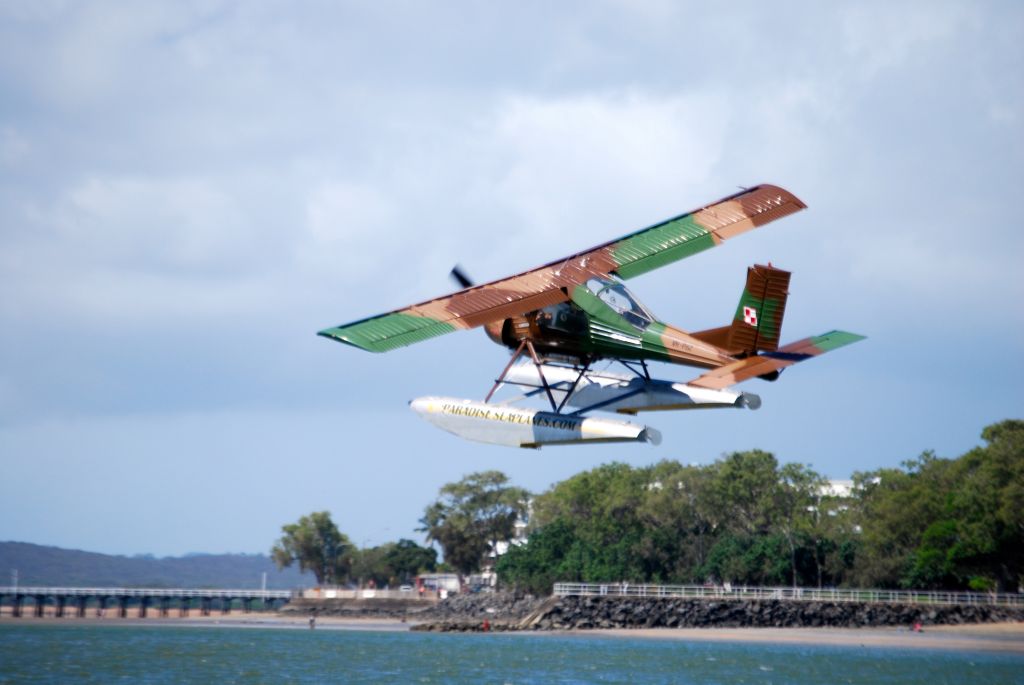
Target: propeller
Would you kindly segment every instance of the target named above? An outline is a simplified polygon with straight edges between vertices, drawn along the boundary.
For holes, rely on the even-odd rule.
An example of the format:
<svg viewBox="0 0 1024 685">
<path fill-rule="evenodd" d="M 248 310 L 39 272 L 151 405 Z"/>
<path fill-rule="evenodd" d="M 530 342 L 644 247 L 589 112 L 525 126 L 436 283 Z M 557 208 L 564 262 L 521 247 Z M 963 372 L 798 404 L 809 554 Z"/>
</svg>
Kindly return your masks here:
<svg viewBox="0 0 1024 685">
<path fill-rule="evenodd" d="M 460 265 L 456 264 L 452 269 L 449 276 L 454 279 L 463 289 L 473 287 L 474 284 L 471 278 L 465 273 Z"/>
</svg>

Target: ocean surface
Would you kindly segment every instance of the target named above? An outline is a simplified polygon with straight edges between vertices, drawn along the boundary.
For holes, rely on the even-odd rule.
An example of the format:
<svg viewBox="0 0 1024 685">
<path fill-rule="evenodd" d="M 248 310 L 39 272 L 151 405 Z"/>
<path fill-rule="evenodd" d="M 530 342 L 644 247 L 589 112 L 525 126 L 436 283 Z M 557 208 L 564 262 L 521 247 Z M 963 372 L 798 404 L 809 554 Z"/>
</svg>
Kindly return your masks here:
<svg viewBox="0 0 1024 685">
<path fill-rule="evenodd" d="M 451 683 L 462 684 L 636 683 L 727 684 L 750 683 L 928 683 L 1024 683 L 1024 655 L 854 647 L 771 645 L 552 634 L 444 634 L 334 630 L 294 630 L 273 628 L 67 625 L 0 625 L 0 683 Z"/>
</svg>

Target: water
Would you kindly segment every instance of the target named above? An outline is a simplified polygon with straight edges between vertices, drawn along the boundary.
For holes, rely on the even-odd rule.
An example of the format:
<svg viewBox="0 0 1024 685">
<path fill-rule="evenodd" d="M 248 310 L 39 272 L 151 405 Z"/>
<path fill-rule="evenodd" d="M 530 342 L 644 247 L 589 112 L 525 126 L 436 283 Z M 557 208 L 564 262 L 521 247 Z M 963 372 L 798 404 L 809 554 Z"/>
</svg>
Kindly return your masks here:
<svg viewBox="0 0 1024 685">
<path fill-rule="evenodd" d="M 398 683 L 537 684 L 560 683 L 796 683 L 1024 683 L 1024 655 L 877 648 L 696 642 L 560 634 L 448 634 L 213 627 L 125 626 L 61 626 L 37 625 L 0 625 L 0 683 Z"/>
</svg>

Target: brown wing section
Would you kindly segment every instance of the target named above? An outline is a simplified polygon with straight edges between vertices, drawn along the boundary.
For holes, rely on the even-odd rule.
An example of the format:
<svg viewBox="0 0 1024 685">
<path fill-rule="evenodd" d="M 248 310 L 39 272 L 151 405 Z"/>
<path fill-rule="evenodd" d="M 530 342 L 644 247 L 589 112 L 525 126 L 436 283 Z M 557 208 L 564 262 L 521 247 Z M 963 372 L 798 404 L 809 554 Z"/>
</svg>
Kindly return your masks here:
<svg viewBox="0 0 1024 685">
<path fill-rule="evenodd" d="M 702 375 L 687 384 L 717 390 L 731 386 L 748 379 L 767 374 L 794 363 L 790 360 L 778 360 L 763 356 L 756 356 L 743 359 L 715 369 Z"/>
<path fill-rule="evenodd" d="M 592 277 L 613 274 L 628 278 L 717 245 L 729 238 L 804 208 L 804 204 L 789 192 L 773 185 L 761 185 L 738 193 L 701 208 L 571 256 L 513 276 L 463 290 L 386 314 L 324 330 L 319 334 L 372 351 L 386 351 L 453 330 L 470 328 L 532 311 L 568 299 L 567 293 Z"/>
</svg>

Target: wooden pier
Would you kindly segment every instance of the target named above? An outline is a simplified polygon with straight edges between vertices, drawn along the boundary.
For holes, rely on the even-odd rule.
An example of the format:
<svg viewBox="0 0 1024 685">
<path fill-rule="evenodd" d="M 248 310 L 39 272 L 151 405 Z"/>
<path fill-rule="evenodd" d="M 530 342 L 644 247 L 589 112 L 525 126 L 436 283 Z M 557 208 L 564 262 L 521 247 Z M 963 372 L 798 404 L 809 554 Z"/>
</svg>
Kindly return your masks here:
<svg viewBox="0 0 1024 685">
<path fill-rule="evenodd" d="M 53 606 L 53 617 L 86 617 L 88 606 L 92 606 L 97 617 L 103 617 L 108 610 L 113 610 L 118 617 L 126 618 L 130 607 L 137 607 L 137 618 L 146 618 L 152 611 L 156 616 L 167 617 L 175 610 L 178 616 L 187 616 L 194 608 L 202 616 L 209 616 L 216 608 L 223 614 L 230 613 L 233 603 L 240 602 L 243 613 L 249 613 L 257 601 L 261 608 L 275 610 L 291 600 L 293 592 L 285 590 L 144 588 L 124 588 L 0 586 L 0 612 L 7 604 L 13 617 L 23 617 L 30 606 L 32 616 L 41 618 L 46 615 L 47 606 Z"/>
</svg>

